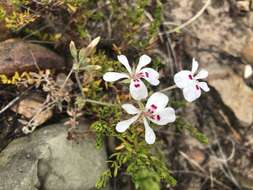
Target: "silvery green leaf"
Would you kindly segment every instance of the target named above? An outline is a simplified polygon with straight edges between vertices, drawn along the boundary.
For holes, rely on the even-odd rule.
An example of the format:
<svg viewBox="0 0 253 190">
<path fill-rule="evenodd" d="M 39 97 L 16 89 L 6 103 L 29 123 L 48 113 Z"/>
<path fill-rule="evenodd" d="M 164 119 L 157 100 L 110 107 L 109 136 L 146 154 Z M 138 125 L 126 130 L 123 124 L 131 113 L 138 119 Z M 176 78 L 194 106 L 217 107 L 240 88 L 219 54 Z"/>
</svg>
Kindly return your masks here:
<svg viewBox="0 0 253 190">
<path fill-rule="evenodd" d="M 101 66 L 97 65 L 88 65 L 84 67 L 86 68 L 85 69 L 86 71 L 99 70 L 101 69 Z"/>
<path fill-rule="evenodd" d="M 85 60 L 87 56 L 86 52 L 86 48 L 82 48 L 79 52 L 79 58 L 78 56 L 80 64 L 84 64 L 85 62 Z"/>
<path fill-rule="evenodd" d="M 72 41 L 71 40 L 69 47 L 72 57 L 76 59 L 77 57 L 77 50 L 74 42 Z"/>
<path fill-rule="evenodd" d="M 83 57 L 87 57 L 95 53 L 95 49 L 100 40 L 100 37 L 96 37 L 98 38 L 93 39 L 89 45 L 85 48 L 82 48 L 79 53 L 79 59 Z"/>
</svg>

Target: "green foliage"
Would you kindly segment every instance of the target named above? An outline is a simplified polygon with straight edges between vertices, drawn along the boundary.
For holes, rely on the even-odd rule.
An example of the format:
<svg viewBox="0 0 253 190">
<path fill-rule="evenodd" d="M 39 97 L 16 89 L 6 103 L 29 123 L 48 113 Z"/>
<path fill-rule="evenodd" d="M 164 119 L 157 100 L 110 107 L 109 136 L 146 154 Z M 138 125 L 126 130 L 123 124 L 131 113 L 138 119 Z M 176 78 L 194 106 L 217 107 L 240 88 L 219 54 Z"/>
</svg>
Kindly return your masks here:
<svg viewBox="0 0 253 190">
<path fill-rule="evenodd" d="M 101 52 L 97 52 L 99 53 L 95 55 L 89 60 L 89 64 L 93 65 L 97 65 L 101 66 L 100 75 L 101 76 L 106 72 L 111 71 L 124 72 L 125 70 L 125 69 L 119 62 L 108 57 L 105 53 Z"/>
<path fill-rule="evenodd" d="M 78 71 L 76 72 L 83 71 L 89 71 L 93 69 L 100 69 L 100 66 L 93 64 L 94 65 L 88 64 L 88 60 L 90 56 L 91 56 L 95 53 L 97 44 L 99 43 L 100 39 L 100 37 L 98 37 L 93 40 L 92 40 L 88 46 L 79 50 L 77 50 L 77 49 L 74 42 L 72 40 L 70 43 L 70 47 L 69 45 L 70 52 L 74 60 L 74 64 L 73 65 L 74 71 Z"/>
<path fill-rule="evenodd" d="M 133 171 L 136 173 L 133 173 L 133 180 L 135 184 L 135 188 L 137 189 L 144 190 L 150 190 L 148 189 L 156 190 L 160 190 L 160 180 L 159 176 L 157 176 L 155 172 L 149 169 L 145 168 L 135 168 L 137 169 Z"/>
<path fill-rule="evenodd" d="M 123 133 L 117 133 L 114 129 L 116 125 L 110 125 L 108 119 L 104 121 L 98 121 L 92 124 L 91 128 L 95 133 L 97 138 L 96 142 L 98 147 L 101 147 L 101 142 L 103 142 L 103 137 L 107 136 L 114 137 L 122 143 L 116 148 L 116 152 L 111 155 L 109 162 L 110 170 L 106 171 L 100 178 L 97 183 L 97 188 L 99 189 L 106 186 L 106 183 L 111 176 L 117 177 L 119 173 L 123 172 L 123 167 L 126 174 L 131 176 L 132 180 L 135 185 L 136 189 L 141 190 L 159 190 L 161 182 L 162 181 L 168 185 L 172 186 L 176 186 L 176 180 L 172 177 L 164 159 L 154 150 L 152 146 L 148 145 L 142 140 L 139 141 L 140 135 L 135 131 Z"/>
<path fill-rule="evenodd" d="M 171 106 L 175 109 L 186 107 L 186 101 L 182 100 L 177 100 L 175 101 L 171 101 Z"/>
<path fill-rule="evenodd" d="M 160 185 L 161 181 L 164 181 L 167 185 L 174 186 L 176 185 L 176 181 L 170 174 L 170 172 L 165 164 L 164 160 L 155 156 L 145 153 L 143 154 L 139 153 L 136 159 L 132 159 L 128 165 L 127 169 L 127 173 L 132 176 L 132 179 L 135 185 L 136 189 L 141 190 L 148 190 L 152 189 L 156 190 L 160 190 Z"/>
<path fill-rule="evenodd" d="M 99 189 L 106 187 L 106 184 L 107 186 L 109 180 L 112 176 L 111 172 L 109 169 L 104 172 L 103 173 L 99 179 L 96 184 L 96 188 Z"/>
<path fill-rule="evenodd" d="M 150 28 L 149 29 L 150 35 L 154 35 L 156 34 L 158 29 L 161 24 L 161 22 L 162 14 L 161 16 L 162 10 L 162 4 L 157 1 L 157 6 L 155 7 L 154 14 L 154 20 L 151 24 Z"/>
<path fill-rule="evenodd" d="M 178 118 L 175 124 L 176 127 L 180 130 L 186 129 L 188 132 L 200 142 L 204 144 L 208 144 L 208 138 L 201 132 L 196 128 L 192 126 L 188 123 L 182 118 L 180 118 L 182 117 Z"/>
<path fill-rule="evenodd" d="M 26 33 L 43 41 L 58 42 L 67 38 L 71 35 L 83 40 L 87 39 L 95 35 L 102 35 L 108 32 L 105 23 L 110 22 L 111 31 L 117 31 L 117 33 L 112 33 L 113 37 L 112 38 L 117 40 L 117 45 L 127 47 L 132 46 L 136 48 L 146 48 L 151 42 L 154 37 L 157 36 L 159 27 L 161 23 L 161 11 L 162 7 L 158 0 L 154 2 L 150 0 L 138 0 L 131 2 L 126 1 L 122 2 L 114 0 L 107 1 L 103 0 L 57 0 L 53 1 L 49 0 L 43 0 L 32 3 L 28 0 L 12 0 L 10 1 L 13 6 L 13 10 L 5 14 L 7 21 L 5 26 L 15 32 L 21 29 Z M 37 17 L 46 25 L 41 25 L 39 29 L 28 24 L 33 23 Z M 66 27 L 63 32 L 61 26 L 58 26 L 58 22 L 62 22 L 64 20 L 68 20 L 69 26 L 66 22 Z M 146 16 L 145 12 L 148 7 L 153 7 L 149 12 L 154 19 L 152 21 Z M 69 12 L 62 17 L 62 18 L 53 12 L 64 11 Z M 49 16 L 45 17 L 44 12 L 48 12 Z M 50 19 L 50 24 L 47 24 L 49 17 Z M 104 26 L 101 29 L 100 26 Z"/>
<path fill-rule="evenodd" d="M 115 106 L 116 107 L 109 107 L 107 106 L 101 107 L 101 105 L 97 112 L 97 117 L 101 120 L 108 121 L 108 119 L 110 120 L 109 118 L 113 117 L 113 120 L 118 121 L 121 115 L 121 113 L 120 108 Z"/>
<path fill-rule="evenodd" d="M 14 12 L 11 14 L 5 17 L 5 19 L 6 27 L 14 31 L 16 31 L 28 24 L 33 22 L 37 17 L 36 15 L 31 14 L 31 13 L 28 9 L 27 11 L 21 12 Z"/>
<path fill-rule="evenodd" d="M 0 6 L 0 21 L 4 19 L 6 14 L 6 12 L 3 7 Z"/>
<path fill-rule="evenodd" d="M 11 0 L 11 3 L 16 6 L 25 5 L 29 4 L 30 1 L 28 0 Z"/>
<path fill-rule="evenodd" d="M 108 129 L 108 127 L 106 123 L 105 122 L 97 121 L 95 122 L 90 126 L 91 130 L 95 132 L 96 136 L 96 146 L 98 149 L 102 147 L 105 135 L 109 133 L 106 133 L 106 132 Z"/>
</svg>

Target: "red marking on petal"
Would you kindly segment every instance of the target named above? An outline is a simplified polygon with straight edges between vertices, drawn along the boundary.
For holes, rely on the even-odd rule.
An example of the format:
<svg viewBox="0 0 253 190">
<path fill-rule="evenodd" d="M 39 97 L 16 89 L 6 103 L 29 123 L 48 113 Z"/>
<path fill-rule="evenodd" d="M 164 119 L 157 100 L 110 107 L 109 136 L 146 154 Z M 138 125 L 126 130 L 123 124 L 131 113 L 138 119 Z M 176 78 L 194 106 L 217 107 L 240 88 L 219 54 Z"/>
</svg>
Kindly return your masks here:
<svg viewBox="0 0 253 190">
<path fill-rule="evenodd" d="M 157 106 L 153 104 L 150 106 L 154 109 L 157 109 Z"/>
<path fill-rule="evenodd" d="M 141 87 L 140 86 L 140 84 L 135 84 L 134 86 L 137 88 Z"/>
<path fill-rule="evenodd" d="M 196 85 L 196 89 L 199 90 L 200 89 L 198 85 Z"/>
<path fill-rule="evenodd" d="M 158 115 L 156 116 L 158 121 L 160 121 L 161 117 L 160 119 L 160 115 Z"/>
<path fill-rule="evenodd" d="M 149 77 L 149 73 L 147 72 L 145 72 L 146 77 Z"/>
<path fill-rule="evenodd" d="M 193 76 L 191 74 L 187 76 L 190 78 L 188 79 L 193 80 Z"/>
</svg>

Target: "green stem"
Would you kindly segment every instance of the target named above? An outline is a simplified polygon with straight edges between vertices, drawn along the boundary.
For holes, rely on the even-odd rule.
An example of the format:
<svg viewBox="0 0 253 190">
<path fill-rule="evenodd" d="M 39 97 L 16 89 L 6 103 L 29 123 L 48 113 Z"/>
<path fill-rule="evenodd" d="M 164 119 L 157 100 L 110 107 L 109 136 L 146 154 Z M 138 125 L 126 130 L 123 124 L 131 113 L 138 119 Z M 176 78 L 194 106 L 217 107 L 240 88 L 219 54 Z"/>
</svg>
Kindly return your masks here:
<svg viewBox="0 0 253 190">
<path fill-rule="evenodd" d="M 85 102 L 89 102 L 89 103 L 101 105 L 108 106 L 115 106 L 116 107 L 120 105 L 116 104 L 112 104 L 104 102 L 94 100 L 90 99 L 84 99 Z"/>
<path fill-rule="evenodd" d="M 168 87 L 159 91 L 160 92 L 164 92 L 169 91 L 178 87 L 175 85 Z"/>
<path fill-rule="evenodd" d="M 81 92 L 83 98 L 85 98 L 85 94 L 84 94 L 82 85 L 78 75 L 78 71 L 75 71 L 75 77 L 79 88 Z"/>
<path fill-rule="evenodd" d="M 65 80 L 63 84 L 62 85 L 60 90 L 64 89 L 65 86 L 67 82 L 71 76 L 74 70 L 73 66 L 72 68 Z"/>
</svg>

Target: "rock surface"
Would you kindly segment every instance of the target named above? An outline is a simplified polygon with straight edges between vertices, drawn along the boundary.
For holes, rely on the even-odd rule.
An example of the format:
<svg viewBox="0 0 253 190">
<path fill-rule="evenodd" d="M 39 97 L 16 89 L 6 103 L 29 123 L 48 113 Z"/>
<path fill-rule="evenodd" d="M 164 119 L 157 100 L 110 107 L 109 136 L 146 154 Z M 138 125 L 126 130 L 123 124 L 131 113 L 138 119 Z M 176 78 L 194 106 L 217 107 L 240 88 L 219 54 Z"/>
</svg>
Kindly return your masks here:
<svg viewBox="0 0 253 190">
<path fill-rule="evenodd" d="M 0 190 L 71 190 L 88 190 L 95 189 L 95 184 L 101 173 L 107 168 L 106 163 L 106 153 L 104 149 L 98 151 L 95 147 L 95 143 L 93 137 L 88 137 L 78 143 L 66 140 L 67 128 L 62 125 L 64 124 L 56 124 L 38 130 L 28 136 L 17 139 L 11 142 L 0 154 Z M 87 124 L 80 124 L 80 130 L 87 130 L 88 126 Z"/>
<path fill-rule="evenodd" d="M 217 64 L 213 64 L 206 67 L 209 72 L 209 81 L 208 79 L 209 84 L 213 86 L 219 93 L 224 103 L 231 108 L 237 117 L 243 124 L 250 125 L 253 121 L 253 90 L 245 84 L 245 83 L 242 78 L 234 73 L 233 70 L 226 66 L 222 66 Z"/>
<path fill-rule="evenodd" d="M 248 42 L 242 50 L 242 58 L 249 64 L 253 65 L 253 36 L 251 36 L 251 39 L 250 37 Z"/>
<path fill-rule="evenodd" d="M 65 67 L 64 59 L 55 53 L 39 45 L 33 44 L 17 39 L 10 39 L 0 43 L 0 74 L 13 75 L 16 71 L 20 72 L 29 71 L 35 71 L 47 69 L 61 70 Z"/>
<path fill-rule="evenodd" d="M 33 123 L 35 126 L 39 126 L 46 122 L 48 120 L 53 116 L 53 112 L 52 109 L 49 109 L 43 110 L 43 108 L 45 100 L 44 98 L 37 94 L 32 94 L 32 95 L 21 100 L 18 103 L 11 107 L 11 110 L 23 116 L 27 119 L 32 119 L 33 117 Z"/>
<path fill-rule="evenodd" d="M 228 53 L 236 57 L 240 56 L 241 51 L 247 42 L 249 37 L 252 33 L 252 26 L 253 12 L 246 12 L 246 14 L 242 16 L 238 15 L 240 11 L 237 6 L 237 4 L 233 4 L 229 1 L 226 0 L 222 1 L 211 1 L 211 3 L 203 14 L 190 25 L 186 28 L 190 32 L 190 36 L 197 40 L 197 44 L 199 48 L 198 51 L 205 50 L 209 51 L 216 50 Z M 173 17 L 173 22 L 178 23 L 183 23 L 191 18 L 196 15 L 198 11 L 202 8 L 206 0 L 191 0 L 193 1 L 184 0 L 176 1 L 178 0 L 174 0 L 169 4 L 174 4 L 178 6 L 172 7 L 168 7 L 168 17 Z M 210 49 L 205 48 L 210 46 Z"/>
</svg>

